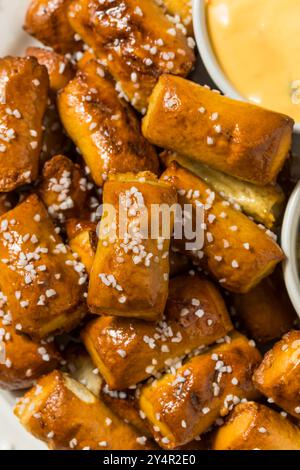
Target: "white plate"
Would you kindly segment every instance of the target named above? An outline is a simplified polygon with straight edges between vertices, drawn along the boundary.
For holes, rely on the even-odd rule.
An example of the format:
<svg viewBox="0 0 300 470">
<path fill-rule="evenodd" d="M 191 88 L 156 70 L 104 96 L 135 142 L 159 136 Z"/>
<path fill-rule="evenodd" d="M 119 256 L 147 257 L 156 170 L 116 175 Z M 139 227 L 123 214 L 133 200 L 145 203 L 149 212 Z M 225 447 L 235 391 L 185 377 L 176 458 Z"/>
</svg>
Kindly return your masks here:
<svg viewBox="0 0 300 470">
<path fill-rule="evenodd" d="M 0 0 L 0 57 L 7 55 L 23 55 L 27 47 L 36 43 L 22 29 L 23 21 L 29 0 Z M 0 450 L 8 450 L 12 449 L 21 450 L 27 450 L 31 449 L 36 450 L 46 449 L 43 443 L 35 439 L 29 434 L 24 429 L 13 415 L 12 411 L 16 398 L 14 394 L 7 392 L 0 392 L 0 408 L 1 412 L 0 419 Z"/>
</svg>

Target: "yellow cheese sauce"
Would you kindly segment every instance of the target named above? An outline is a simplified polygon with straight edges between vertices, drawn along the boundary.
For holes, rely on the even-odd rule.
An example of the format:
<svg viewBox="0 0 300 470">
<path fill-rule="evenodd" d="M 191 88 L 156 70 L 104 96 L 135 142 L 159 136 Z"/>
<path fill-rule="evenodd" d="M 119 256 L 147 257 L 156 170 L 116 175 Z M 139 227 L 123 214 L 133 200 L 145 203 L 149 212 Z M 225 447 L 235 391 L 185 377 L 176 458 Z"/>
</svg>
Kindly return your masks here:
<svg viewBox="0 0 300 470">
<path fill-rule="evenodd" d="M 300 0 L 206 0 L 207 18 L 207 23 L 212 45 L 218 61 L 227 77 L 237 91 L 248 100 L 272 110 L 284 113 L 292 117 L 296 122 L 300 122 Z"/>
</svg>

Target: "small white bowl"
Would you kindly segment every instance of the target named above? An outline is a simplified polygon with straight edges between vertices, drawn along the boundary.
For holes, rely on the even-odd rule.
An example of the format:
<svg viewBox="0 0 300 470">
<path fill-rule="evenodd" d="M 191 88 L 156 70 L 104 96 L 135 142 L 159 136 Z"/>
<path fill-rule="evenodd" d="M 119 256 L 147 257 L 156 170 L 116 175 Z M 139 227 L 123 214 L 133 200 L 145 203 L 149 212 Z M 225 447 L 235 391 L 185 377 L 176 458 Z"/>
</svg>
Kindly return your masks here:
<svg viewBox="0 0 300 470">
<path fill-rule="evenodd" d="M 299 181 L 289 200 L 284 217 L 281 236 L 281 245 L 286 256 L 286 259 L 283 265 L 284 276 L 286 285 L 289 295 L 294 307 L 300 317 L 300 283 L 298 267 L 297 245 L 300 223 L 300 183 Z"/>
<path fill-rule="evenodd" d="M 223 93 L 231 98 L 243 101 L 247 101 L 247 99 L 241 95 L 239 93 L 233 86 L 224 73 L 216 58 L 211 44 L 206 21 L 206 0 L 193 0 L 193 20 L 194 32 L 197 45 L 201 58 L 209 74 L 216 85 Z M 300 123 L 296 123 L 294 127 L 294 132 L 300 134 Z"/>
</svg>

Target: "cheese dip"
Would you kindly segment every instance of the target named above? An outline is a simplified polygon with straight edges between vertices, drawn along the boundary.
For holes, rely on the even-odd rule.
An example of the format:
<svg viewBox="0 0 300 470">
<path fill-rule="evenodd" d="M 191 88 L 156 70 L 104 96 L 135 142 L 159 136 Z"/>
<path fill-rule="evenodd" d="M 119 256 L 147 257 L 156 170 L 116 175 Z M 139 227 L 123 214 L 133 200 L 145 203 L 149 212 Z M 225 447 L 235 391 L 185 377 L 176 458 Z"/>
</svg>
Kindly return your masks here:
<svg viewBox="0 0 300 470">
<path fill-rule="evenodd" d="M 206 12 L 208 29 L 215 54 L 227 78 L 241 95 L 250 101 L 276 111 L 284 113 L 294 118 L 296 122 L 300 122 L 300 0 L 206 0 Z"/>
</svg>

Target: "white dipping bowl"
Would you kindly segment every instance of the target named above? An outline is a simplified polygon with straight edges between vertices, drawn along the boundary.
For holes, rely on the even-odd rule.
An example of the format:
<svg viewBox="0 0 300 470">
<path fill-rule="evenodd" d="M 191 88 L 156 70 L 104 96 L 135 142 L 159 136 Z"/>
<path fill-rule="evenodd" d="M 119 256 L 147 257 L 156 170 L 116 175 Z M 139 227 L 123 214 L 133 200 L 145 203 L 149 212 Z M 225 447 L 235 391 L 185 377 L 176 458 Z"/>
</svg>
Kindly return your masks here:
<svg viewBox="0 0 300 470">
<path fill-rule="evenodd" d="M 197 45 L 201 58 L 210 76 L 219 89 L 226 95 L 231 98 L 243 101 L 247 101 L 247 99 L 241 95 L 233 86 L 224 73 L 220 65 L 219 64 L 212 47 L 207 27 L 206 16 L 206 0 L 193 0 L 193 20 L 194 32 Z M 300 135 L 300 123 L 295 123 L 294 132 L 299 133 Z"/>
<path fill-rule="evenodd" d="M 289 295 L 294 307 L 300 317 L 300 283 L 298 266 L 297 245 L 300 223 L 300 181 L 295 188 L 289 200 L 284 217 L 281 236 L 281 245 L 286 256 L 286 259 L 283 264 L 284 278 Z"/>
</svg>

